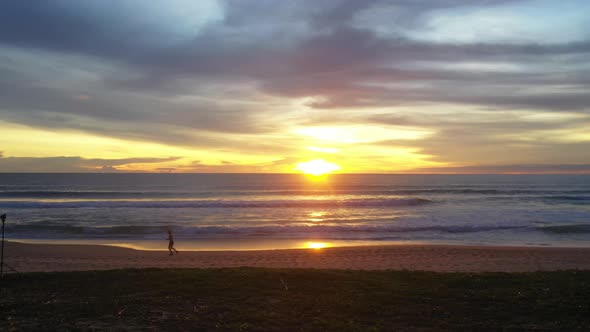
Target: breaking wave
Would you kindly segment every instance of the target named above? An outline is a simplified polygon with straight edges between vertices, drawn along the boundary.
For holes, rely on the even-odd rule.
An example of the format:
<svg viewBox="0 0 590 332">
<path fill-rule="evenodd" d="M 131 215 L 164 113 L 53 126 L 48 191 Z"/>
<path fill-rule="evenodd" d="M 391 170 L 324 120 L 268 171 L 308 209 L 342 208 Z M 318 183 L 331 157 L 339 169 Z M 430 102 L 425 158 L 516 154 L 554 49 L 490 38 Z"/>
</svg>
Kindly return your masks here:
<svg viewBox="0 0 590 332">
<path fill-rule="evenodd" d="M 469 233 L 508 230 L 526 229 L 528 227 L 495 225 L 485 226 L 419 226 L 415 227 L 409 226 L 340 226 L 320 225 L 314 226 L 292 225 L 269 225 L 267 226 L 197 226 L 193 227 L 181 226 L 174 227 L 176 237 L 188 239 L 234 237 L 265 238 L 308 238 L 312 236 L 320 236 L 326 239 L 384 239 L 391 238 L 397 235 L 421 232 L 456 233 Z M 137 225 L 125 226 L 97 227 L 61 224 L 38 223 L 23 225 L 15 224 L 7 226 L 8 231 L 15 237 L 40 238 L 58 236 L 92 238 L 161 239 L 166 232 L 167 226 L 141 226 Z"/>
<path fill-rule="evenodd" d="M 320 208 L 341 207 L 345 208 L 364 207 L 393 207 L 414 206 L 434 203 L 431 200 L 419 198 L 389 198 L 385 199 L 342 199 L 332 200 L 328 199 L 302 200 L 173 200 L 169 201 L 122 200 L 80 201 L 52 201 L 48 202 L 40 201 L 0 201 L 0 208 L 38 209 L 57 208 L 174 208 Z"/>
<path fill-rule="evenodd" d="M 546 190 L 532 189 L 528 190 L 516 189 L 499 189 L 437 188 L 433 189 L 417 188 L 410 189 L 406 188 L 395 189 L 369 188 L 339 188 L 304 190 L 296 189 L 284 190 L 280 189 L 240 190 L 182 191 L 79 191 L 57 190 L 0 190 L 0 199 L 22 199 L 26 198 L 37 199 L 103 199 L 107 198 L 114 199 L 184 199 L 210 197 L 255 196 L 315 196 L 348 195 L 393 196 L 420 195 L 488 195 L 492 196 L 519 195 L 559 200 L 570 200 L 575 199 L 590 200 L 590 190 Z"/>
<path fill-rule="evenodd" d="M 550 225 L 538 227 L 539 230 L 550 233 L 565 234 L 583 234 L 590 233 L 590 224 L 571 224 L 569 225 Z"/>
</svg>

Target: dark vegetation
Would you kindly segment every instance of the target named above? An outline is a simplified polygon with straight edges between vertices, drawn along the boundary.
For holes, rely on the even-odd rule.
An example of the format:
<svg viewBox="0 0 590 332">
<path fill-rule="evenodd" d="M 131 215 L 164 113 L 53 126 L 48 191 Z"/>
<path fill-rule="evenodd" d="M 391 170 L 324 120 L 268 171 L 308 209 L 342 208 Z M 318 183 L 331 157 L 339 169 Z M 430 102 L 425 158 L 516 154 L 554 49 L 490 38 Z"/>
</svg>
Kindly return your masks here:
<svg viewBox="0 0 590 332">
<path fill-rule="evenodd" d="M 193 331 L 197 330 L 262 331 L 370 331 L 419 330 L 486 331 L 557 330 L 561 331 L 590 330 L 590 271 L 537 272 L 533 273 L 484 273 L 480 274 L 395 271 L 373 271 L 232 268 L 228 269 L 156 269 L 47 273 L 11 274 L 1 279 L 0 316 L 0 331 L 19 330 L 150 330 Z"/>
</svg>

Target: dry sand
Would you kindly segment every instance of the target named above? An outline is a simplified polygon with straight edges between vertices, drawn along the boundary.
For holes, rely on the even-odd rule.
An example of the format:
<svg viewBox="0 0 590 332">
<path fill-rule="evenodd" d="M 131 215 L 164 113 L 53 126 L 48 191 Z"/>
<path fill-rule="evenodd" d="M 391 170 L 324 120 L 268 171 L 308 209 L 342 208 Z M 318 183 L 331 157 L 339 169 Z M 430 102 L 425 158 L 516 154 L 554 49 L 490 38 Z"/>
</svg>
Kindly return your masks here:
<svg viewBox="0 0 590 332">
<path fill-rule="evenodd" d="M 153 267 L 158 268 L 212 268 L 235 267 L 306 268 L 331 269 L 358 269 L 377 270 L 382 269 L 439 271 L 444 272 L 476 272 L 491 271 L 514 272 L 573 269 L 590 269 L 590 248 L 513 247 L 454 246 L 446 245 L 407 245 L 348 247 L 316 249 L 265 250 L 255 251 L 186 251 L 174 256 L 169 256 L 167 251 L 147 251 L 107 246 L 89 245 L 35 244 L 8 242 L 5 247 L 5 261 L 20 272 L 94 270 Z"/>
</svg>

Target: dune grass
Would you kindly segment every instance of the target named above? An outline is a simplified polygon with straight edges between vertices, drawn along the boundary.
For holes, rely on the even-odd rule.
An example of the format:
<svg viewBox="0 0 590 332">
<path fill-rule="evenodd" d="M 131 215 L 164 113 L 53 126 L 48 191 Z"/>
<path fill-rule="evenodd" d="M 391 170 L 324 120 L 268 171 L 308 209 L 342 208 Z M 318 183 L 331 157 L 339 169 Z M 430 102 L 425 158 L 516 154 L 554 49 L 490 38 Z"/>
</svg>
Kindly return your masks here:
<svg viewBox="0 0 590 332">
<path fill-rule="evenodd" d="M 563 331 L 590 330 L 590 271 L 537 272 L 533 273 L 485 273 L 481 274 L 396 271 L 367 271 L 243 268 L 222 269 L 153 269 L 21 274 L 8 275 L 1 279 L 0 316 L 0 330 L 146 330 L 321 331 L 462 330 L 558 330 Z"/>
</svg>

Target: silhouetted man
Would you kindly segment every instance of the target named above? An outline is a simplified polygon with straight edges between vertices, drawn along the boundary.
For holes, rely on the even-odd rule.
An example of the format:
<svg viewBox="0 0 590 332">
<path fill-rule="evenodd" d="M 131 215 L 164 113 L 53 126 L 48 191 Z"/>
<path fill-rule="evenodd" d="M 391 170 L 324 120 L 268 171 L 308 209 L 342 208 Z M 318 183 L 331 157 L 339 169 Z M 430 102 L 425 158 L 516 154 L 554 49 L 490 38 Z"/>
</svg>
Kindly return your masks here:
<svg viewBox="0 0 590 332">
<path fill-rule="evenodd" d="M 168 227 L 168 238 L 169 242 L 168 249 L 170 253 L 170 255 L 173 255 L 174 253 L 178 254 L 178 249 L 177 251 L 174 247 L 174 238 L 170 227 Z"/>
</svg>

